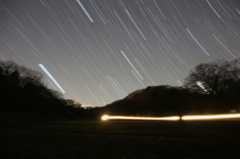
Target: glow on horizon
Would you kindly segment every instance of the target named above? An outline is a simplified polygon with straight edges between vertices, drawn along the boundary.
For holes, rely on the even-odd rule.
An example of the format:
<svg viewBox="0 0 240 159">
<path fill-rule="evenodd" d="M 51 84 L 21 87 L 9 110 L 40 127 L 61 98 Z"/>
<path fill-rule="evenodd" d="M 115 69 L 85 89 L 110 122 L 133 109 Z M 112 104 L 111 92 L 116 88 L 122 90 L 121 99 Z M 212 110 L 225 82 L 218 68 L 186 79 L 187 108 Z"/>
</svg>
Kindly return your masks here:
<svg viewBox="0 0 240 159">
<path fill-rule="evenodd" d="M 101 119 L 104 120 L 112 120 L 110 119 L 117 120 L 179 120 L 180 118 L 179 116 L 163 117 L 142 117 L 126 116 L 113 116 L 103 115 Z M 219 119 L 236 118 L 240 118 L 240 113 L 238 114 L 226 114 L 210 115 L 198 115 L 184 116 L 183 115 L 182 120 L 202 120 L 215 119 Z"/>
</svg>

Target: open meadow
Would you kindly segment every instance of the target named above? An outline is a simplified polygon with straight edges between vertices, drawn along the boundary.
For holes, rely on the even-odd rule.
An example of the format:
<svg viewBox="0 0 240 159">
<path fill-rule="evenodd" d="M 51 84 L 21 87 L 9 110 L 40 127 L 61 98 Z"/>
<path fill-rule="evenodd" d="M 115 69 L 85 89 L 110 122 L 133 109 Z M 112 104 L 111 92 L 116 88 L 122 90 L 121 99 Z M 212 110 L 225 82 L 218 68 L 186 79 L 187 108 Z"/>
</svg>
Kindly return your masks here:
<svg viewBox="0 0 240 159">
<path fill-rule="evenodd" d="M 182 124 L 172 121 L 102 121 L 68 121 L 44 123 L 39 124 L 15 122 L 5 123 L 1 123 L 0 134 L 0 158 L 14 158 L 19 159 L 23 158 L 50 159 L 58 159 L 65 158 L 70 159 L 74 158 L 89 159 L 101 158 L 106 159 L 145 159 L 150 158 L 154 159 L 165 158 L 203 159 L 214 159 L 212 158 L 221 159 L 240 159 L 240 120 L 201 121 L 189 121 Z"/>
</svg>

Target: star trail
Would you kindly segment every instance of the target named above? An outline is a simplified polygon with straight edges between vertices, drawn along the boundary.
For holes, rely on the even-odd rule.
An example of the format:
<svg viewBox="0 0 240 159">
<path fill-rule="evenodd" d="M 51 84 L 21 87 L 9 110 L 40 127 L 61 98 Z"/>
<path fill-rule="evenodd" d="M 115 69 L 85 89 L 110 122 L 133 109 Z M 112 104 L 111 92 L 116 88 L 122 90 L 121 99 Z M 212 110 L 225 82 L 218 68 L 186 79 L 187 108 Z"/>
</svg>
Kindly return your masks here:
<svg viewBox="0 0 240 159">
<path fill-rule="evenodd" d="M 47 86 L 62 93 L 66 99 L 72 99 L 84 105 L 101 106 L 123 98 L 133 91 L 152 85 L 166 85 L 181 86 L 185 78 L 196 65 L 202 62 L 208 62 L 218 59 L 232 60 L 240 57 L 240 0 L 118 0 L 69 0 L 59 1 L 37 0 L 0 0 L 0 60 L 12 60 L 19 64 L 38 71 L 44 74 L 44 80 Z"/>
</svg>

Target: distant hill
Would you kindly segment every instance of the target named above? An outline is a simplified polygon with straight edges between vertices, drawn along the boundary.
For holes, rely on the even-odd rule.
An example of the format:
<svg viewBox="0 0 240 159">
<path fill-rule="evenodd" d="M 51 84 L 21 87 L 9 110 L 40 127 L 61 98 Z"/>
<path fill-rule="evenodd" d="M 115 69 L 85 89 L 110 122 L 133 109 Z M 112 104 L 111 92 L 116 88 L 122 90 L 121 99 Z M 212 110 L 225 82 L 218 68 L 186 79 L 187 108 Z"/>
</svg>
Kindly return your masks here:
<svg viewBox="0 0 240 159">
<path fill-rule="evenodd" d="M 225 113 L 230 112 L 230 109 L 238 109 L 240 104 L 237 99 L 230 97 L 223 98 L 221 99 L 216 96 L 207 94 L 202 94 L 190 92 L 190 91 L 181 87 L 176 87 L 165 85 L 160 86 L 150 86 L 145 89 L 139 90 L 134 91 L 124 98 L 107 105 L 105 107 L 97 108 L 93 109 L 94 114 L 97 115 L 109 114 L 110 115 L 122 115 L 145 116 L 164 116 L 175 115 L 198 114 L 204 114 Z"/>
</svg>

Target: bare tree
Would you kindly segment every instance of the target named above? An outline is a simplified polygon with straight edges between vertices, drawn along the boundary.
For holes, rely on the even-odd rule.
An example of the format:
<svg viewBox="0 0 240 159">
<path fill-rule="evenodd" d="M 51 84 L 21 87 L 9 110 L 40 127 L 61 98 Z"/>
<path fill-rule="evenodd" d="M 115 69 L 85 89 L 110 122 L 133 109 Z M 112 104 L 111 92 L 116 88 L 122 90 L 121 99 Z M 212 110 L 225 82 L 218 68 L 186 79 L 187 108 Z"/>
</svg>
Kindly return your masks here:
<svg viewBox="0 0 240 159">
<path fill-rule="evenodd" d="M 21 92 L 26 92 L 24 93 L 31 95 L 29 96 L 34 96 L 42 99 L 51 98 L 59 99 L 63 98 L 61 94 L 59 92 L 48 89 L 46 85 L 44 84 L 43 79 L 43 74 L 39 72 L 25 67 L 26 66 L 21 66 L 12 61 L 8 60 L 10 61 L 0 61 L 0 74 L 3 78 L 1 79 L 6 81 L 4 82 L 9 84 L 7 85 L 9 86 L 0 86 L 7 89 L 10 87 L 16 88 L 20 88 L 18 90 Z M 12 91 L 14 90 L 9 90 Z"/>
<path fill-rule="evenodd" d="M 9 77 L 14 75 L 19 78 L 19 85 L 24 88 L 25 87 L 27 83 L 34 83 L 36 85 L 43 85 L 43 80 L 42 82 L 43 76 L 43 74 L 37 71 L 27 68 L 24 66 L 20 66 L 14 62 L 10 60 L 6 61 L 0 61 L 0 66 L 2 75 Z"/>
<path fill-rule="evenodd" d="M 240 80 L 239 81 L 240 73 L 240 64 L 238 59 L 230 62 L 225 60 L 216 60 L 212 62 L 208 63 L 202 63 L 198 65 L 193 69 L 195 70 L 191 70 L 189 76 L 185 79 L 184 83 L 184 87 L 200 93 L 205 93 L 212 94 L 220 96 L 226 94 L 226 93 L 230 94 L 234 92 L 234 87 L 239 84 Z"/>
</svg>

